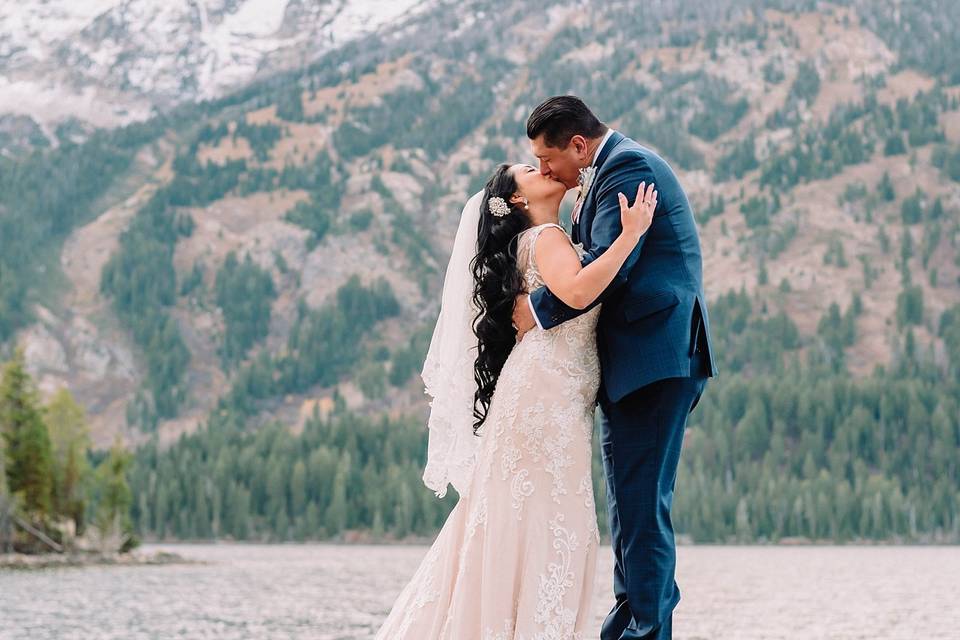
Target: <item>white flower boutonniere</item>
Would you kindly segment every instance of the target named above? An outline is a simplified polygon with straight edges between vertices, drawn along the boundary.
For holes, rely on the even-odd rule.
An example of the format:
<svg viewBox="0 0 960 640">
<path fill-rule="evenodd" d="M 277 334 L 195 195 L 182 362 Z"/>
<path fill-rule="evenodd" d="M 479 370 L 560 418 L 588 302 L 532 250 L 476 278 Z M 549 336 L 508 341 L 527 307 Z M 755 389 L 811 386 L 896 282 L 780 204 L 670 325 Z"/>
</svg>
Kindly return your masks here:
<svg viewBox="0 0 960 640">
<path fill-rule="evenodd" d="M 578 199 L 582 199 L 586 197 L 592 183 L 596 168 L 595 166 L 594 166 L 579 169 L 579 177 L 578 181 L 580 185 L 580 193 Z"/>
</svg>

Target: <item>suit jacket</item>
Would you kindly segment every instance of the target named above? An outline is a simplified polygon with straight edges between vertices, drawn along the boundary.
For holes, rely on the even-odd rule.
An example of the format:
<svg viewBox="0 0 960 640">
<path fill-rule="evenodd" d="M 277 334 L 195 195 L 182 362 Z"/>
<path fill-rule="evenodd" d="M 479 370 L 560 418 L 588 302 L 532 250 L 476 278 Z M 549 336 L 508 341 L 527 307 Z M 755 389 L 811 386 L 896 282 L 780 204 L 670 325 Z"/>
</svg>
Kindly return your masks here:
<svg viewBox="0 0 960 640">
<path fill-rule="evenodd" d="M 602 301 L 598 327 L 598 347 L 605 393 L 613 403 L 640 387 L 665 378 L 690 376 L 694 351 L 705 352 L 708 376 L 717 375 L 710 336 L 708 312 L 702 282 L 702 258 L 698 234 L 689 201 L 671 167 L 658 154 L 615 131 L 597 156 L 593 183 L 581 207 L 578 221 L 572 228 L 573 240 L 582 244 L 586 251 L 581 263 L 586 266 L 604 252 L 618 236 L 622 229 L 618 193 L 624 193 L 632 205 L 640 182 L 653 183 L 659 194 L 652 223 L 611 283 L 587 309 L 577 310 L 567 306 L 545 286 L 531 292 L 531 302 L 541 327 L 548 329 L 580 315 Z"/>
</svg>

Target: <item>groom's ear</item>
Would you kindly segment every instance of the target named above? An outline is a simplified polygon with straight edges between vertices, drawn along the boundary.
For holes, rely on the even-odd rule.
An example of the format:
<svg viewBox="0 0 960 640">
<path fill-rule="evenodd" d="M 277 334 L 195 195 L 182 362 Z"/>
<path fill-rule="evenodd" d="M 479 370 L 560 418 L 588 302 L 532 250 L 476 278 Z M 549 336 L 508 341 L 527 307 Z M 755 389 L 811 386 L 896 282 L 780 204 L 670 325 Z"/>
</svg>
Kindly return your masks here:
<svg viewBox="0 0 960 640">
<path fill-rule="evenodd" d="M 569 145 L 572 146 L 578 156 L 585 156 L 588 148 L 588 143 L 585 137 L 579 134 L 575 134 L 570 140 Z"/>
</svg>

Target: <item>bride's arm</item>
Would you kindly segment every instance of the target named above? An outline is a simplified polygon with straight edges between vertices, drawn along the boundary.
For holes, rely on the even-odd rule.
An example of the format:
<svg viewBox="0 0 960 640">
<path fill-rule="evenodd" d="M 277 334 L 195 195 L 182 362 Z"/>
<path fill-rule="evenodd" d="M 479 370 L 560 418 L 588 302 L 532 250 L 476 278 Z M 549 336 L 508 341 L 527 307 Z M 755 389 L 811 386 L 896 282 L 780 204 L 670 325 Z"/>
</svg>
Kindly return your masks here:
<svg viewBox="0 0 960 640">
<path fill-rule="evenodd" d="M 635 247 L 640 238 L 651 225 L 658 196 L 652 183 L 646 187 L 642 182 L 639 187 L 636 201 L 632 207 L 628 207 L 626 197 L 621 193 L 619 197 L 621 213 L 622 231 L 606 251 L 584 267 L 565 233 L 555 227 L 544 229 L 537 238 L 534 248 L 537 267 L 548 289 L 569 307 L 580 310 L 585 309 L 601 294 L 614 278 Z"/>
</svg>

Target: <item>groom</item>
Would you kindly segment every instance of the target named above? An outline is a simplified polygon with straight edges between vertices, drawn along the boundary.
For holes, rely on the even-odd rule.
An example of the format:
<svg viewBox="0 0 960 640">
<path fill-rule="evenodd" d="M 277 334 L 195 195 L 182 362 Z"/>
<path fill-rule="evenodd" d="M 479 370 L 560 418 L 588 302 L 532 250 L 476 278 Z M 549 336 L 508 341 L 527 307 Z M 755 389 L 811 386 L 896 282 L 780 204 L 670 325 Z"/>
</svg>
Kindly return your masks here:
<svg viewBox="0 0 960 640">
<path fill-rule="evenodd" d="M 527 122 L 527 133 L 542 173 L 572 188 L 581 183 L 581 194 L 573 212 L 572 238 L 587 250 L 582 260 L 585 266 L 605 251 L 622 231 L 618 193 L 632 197 L 641 182 L 655 184 L 659 197 L 652 224 L 613 281 L 594 304 L 602 302 L 598 328 L 598 347 L 601 365 L 600 391 L 602 460 L 606 479 L 608 510 L 615 561 L 614 589 L 616 602 L 602 625 L 600 640 L 670 640 L 672 613 L 681 596 L 674 578 L 676 554 L 671 512 L 676 473 L 687 417 L 715 372 L 702 279 L 702 261 L 699 239 L 689 202 L 671 167 L 659 155 L 601 123 L 582 100 L 573 96 L 556 96 L 545 101 L 534 110 Z M 525 296 L 518 297 L 513 314 L 519 340 L 530 328 L 550 329 L 587 311 L 569 308 L 544 286 Z"/>
</svg>

